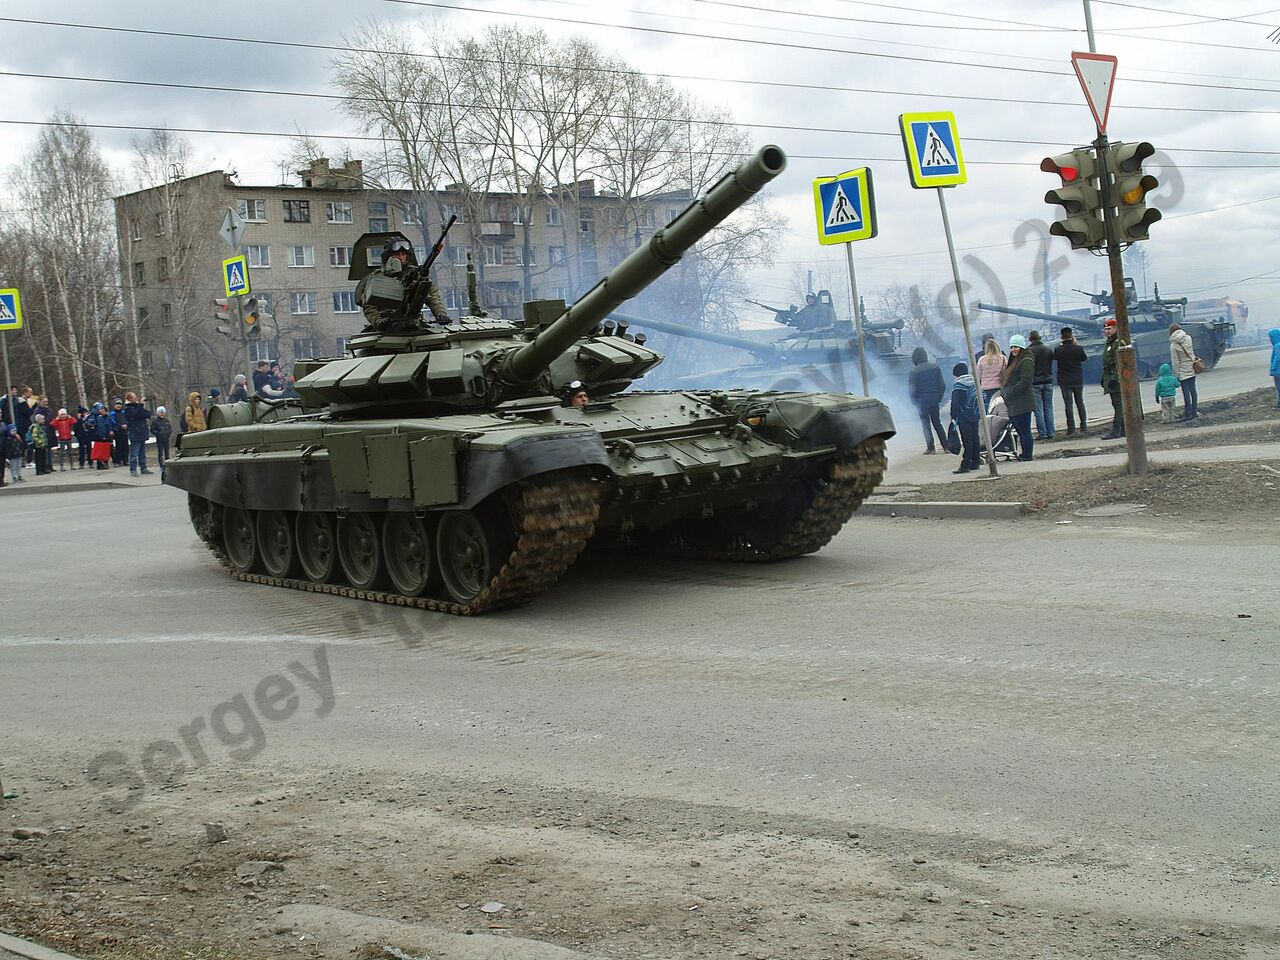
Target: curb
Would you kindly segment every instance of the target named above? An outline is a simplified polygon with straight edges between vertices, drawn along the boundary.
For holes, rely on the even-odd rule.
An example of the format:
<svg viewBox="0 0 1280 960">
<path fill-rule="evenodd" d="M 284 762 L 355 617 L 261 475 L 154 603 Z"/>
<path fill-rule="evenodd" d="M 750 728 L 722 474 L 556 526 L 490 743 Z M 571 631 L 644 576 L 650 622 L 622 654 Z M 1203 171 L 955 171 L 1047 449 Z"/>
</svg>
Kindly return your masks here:
<svg viewBox="0 0 1280 960">
<path fill-rule="evenodd" d="M 0 956 L 5 952 L 29 960 L 79 960 L 77 958 L 4 933 L 0 933 Z"/>
<path fill-rule="evenodd" d="M 5 486 L 6 493 L 0 493 L 0 499 L 13 496 L 24 495 L 64 493 L 70 493 L 111 489 L 131 489 L 140 488 L 145 485 L 127 483 L 115 481 L 91 481 L 72 485 L 40 485 L 29 487 L 17 487 L 7 482 Z"/>
<path fill-rule="evenodd" d="M 1018 518 L 1024 514 L 1024 505 L 1019 502 L 906 501 L 877 500 L 863 502 L 857 513 L 873 516 L 949 519 L 997 520 Z"/>
</svg>

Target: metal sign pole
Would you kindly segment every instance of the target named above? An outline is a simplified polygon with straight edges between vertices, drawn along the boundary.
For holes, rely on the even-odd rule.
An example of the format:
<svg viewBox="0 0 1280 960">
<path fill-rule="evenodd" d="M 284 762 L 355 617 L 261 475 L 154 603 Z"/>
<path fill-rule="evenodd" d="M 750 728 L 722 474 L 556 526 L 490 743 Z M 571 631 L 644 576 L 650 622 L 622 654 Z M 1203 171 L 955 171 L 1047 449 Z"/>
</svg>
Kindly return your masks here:
<svg viewBox="0 0 1280 960">
<path fill-rule="evenodd" d="M 846 255 L 851 293 L 851 304 L 856 335 L 856 342 L 858 353 L 863 391 L 863 395 L 869 397 L 869 382 L 861 319 L 858 307 L 859 300 L 854 259 L 852 251 L 852 243 L 844 243 Z"/>
<path fill-rule="evenodd" d="M 975 354 L 972 343 L 970 329 L 959 270 L 945 198 L 944 187 L 936 187 L 938 197 L 962 324 L 966 350 L 966 359 L 974 377 L 980 409 L 980 431 L 982 440 L 987 452 L 989 475 L 994 478 L 998 475 L 994 451 L 987 419 L 987 406 L 978 379 L 976 363 L 970 361 Z"/>
<path fill-rule="evenodd" d="M 16 425 L 16 415 L 12 390 L 13 383 L 9 368 L 9 361 L 7 349 L 7 331 L 0 331 L 0 350 L 3 354 L 3 363 L 4 369 L 6 402 L 8 407 L 9 423 Z"/>
</svg>

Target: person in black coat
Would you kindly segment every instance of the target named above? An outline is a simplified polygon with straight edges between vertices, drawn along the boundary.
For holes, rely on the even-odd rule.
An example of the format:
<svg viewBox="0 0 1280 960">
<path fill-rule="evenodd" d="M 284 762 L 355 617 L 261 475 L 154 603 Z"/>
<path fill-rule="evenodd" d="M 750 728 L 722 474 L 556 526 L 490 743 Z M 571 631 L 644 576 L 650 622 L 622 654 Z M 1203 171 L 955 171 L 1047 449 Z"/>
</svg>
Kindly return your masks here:
<svg viewBox="0 0 1280 960">
<path fill-rule="evenodd" d="M 81 405 L 77 410 L 73 432 L 74 437 L 78 445 L 78 468 L 83 468 L 90 463 L 90 440 L 87 423 L 89 411 Z"/>
<path fill-rule="evenodd" d="M 1078 410 L 1079 420 L 1079 434 L 1087 435 L 1087 424 L 1083 393 L 1084 384 L 1083 369 L 1087 356 L 1084 350 L 1075 339 L 1071 327 L 1062 327 L 1060 334 L 1060 342 L 1053 352 L 1053 357 L 1057 370 L 1057 381 L 1063 397 L 1066 410 L 1067 429 L 1066 436 L 1072 436 L 1076 431 L 1074 412 Z"/>
<path fill-rule="evenodd" d="M 912 352 L 913 368 L 908 375 L 908 390 L 910 398 L 917 408 L 926 442 L 926 454 L 935 454 L 934 432 L 945 449 L 947 443 L 945 431 L 940 421 L 939 408 L 947 392 L 945 379 L 937 364 L 929 360 L 924 348 L 918 347 Z"/>
</svg>

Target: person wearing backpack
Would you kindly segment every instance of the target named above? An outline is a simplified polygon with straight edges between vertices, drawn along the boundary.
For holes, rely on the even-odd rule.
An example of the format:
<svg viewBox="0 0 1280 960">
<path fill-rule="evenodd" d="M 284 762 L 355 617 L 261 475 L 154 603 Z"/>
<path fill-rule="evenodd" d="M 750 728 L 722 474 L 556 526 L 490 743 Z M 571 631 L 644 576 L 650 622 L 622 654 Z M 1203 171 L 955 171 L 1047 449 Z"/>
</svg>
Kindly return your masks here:
<svg viewBox="0 0 1280 960">
<path fill-rule="evenodd" d="M 962 465 L 952 473 L 961 474 L 978 469 L 981 445 L 979 433 L 981 412 L 978 399 L 978 389 L 973 377 L 969 375 L 967 366 L 964 362 L 955 364 L 952 373 L 954 379 L 951 395 L 951 420 L 955 422 L 962 441 Z"/>
</svg>

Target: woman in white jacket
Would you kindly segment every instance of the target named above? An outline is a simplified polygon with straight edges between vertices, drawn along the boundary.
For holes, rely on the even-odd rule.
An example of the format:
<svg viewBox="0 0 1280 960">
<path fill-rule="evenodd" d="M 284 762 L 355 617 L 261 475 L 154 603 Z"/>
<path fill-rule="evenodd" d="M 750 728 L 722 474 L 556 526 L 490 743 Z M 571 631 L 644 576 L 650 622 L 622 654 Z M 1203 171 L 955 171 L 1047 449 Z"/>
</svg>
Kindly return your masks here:
<svg viewBox="0 0 1280 960">
<path fill-rule="evenodd" d="M 1180 382 L 1184 404 L 1183 421 L 1191 421 L 1198 417 L 1197 407 L 1198 403 L 1195 364 L 1196 357 L 1193 340 L 1177 323 L 1172 323 L 1169 328 L 1170 356 L 1174 374 Z"/>
</svg>

